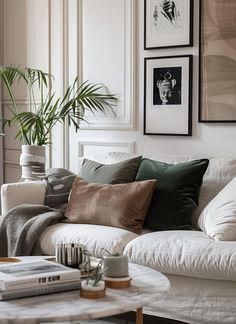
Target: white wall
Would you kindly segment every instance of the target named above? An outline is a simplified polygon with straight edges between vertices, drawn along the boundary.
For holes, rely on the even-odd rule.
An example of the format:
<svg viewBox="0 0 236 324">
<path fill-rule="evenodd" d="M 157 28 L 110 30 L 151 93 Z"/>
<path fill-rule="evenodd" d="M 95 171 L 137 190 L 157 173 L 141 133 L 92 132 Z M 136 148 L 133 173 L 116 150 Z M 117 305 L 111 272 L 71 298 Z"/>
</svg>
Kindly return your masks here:
<svg viewBox="0 0 236 324">
<path fill-rule="evenodd" d="M 0 187 L 3 182 L 3 139 L 0 135 Z M 1 45 L 2 44 L 3 34 L 3 28 L 2 21 L 0 21 L 0 64 L 2 64 L 3 58 L 3 49 Z M 2 97 L 1 88 L 0 91 L 0 118 L 2 118 Z M 0 13 L 2 10 L 2 3 L 0 0 Z M 0 134 L 1 132 L 1 126 L 0 128 Z M 0 200 L 0 204 L 1 206 L 1 202 Z"/>
<path fill-rule="evenodd" d="M 21 65 L 23 67 L 28 66 L 48 70 L 48 16 L 48 0 L 43 0 L 39 1 L 35 0 L 1 0 L 2 7 L 0 19 L 3 25 L 3 38 L 1 44 L 3 51 L 3 55 L 2 62 L 4 65 L 11 64 Z M 20 145 L 18 140 L 14 140 L 16 128 L 6 129 L 6 135 L 4 138 L 4 181 L 8 182 L 19 181 L 21 172 L 19 165 Z M 29 101 L 24 88 L 16 87 L 16 101 L 22 111 L 29 109 Z M 8 111 L 5 106 L 10 103 L 5 92 L 3 95 L 3 115 L 8 117 Z"/>
<path fill-rule="evenodd" d="M 134 116 L 129 129 L 126 124 L 110 127 L 99 127 L 99 123 L 93 126 L 100 130 L 81 130 L 77 135 L 71 132 L 70 145 L 74 148 L 70 152 L 70 168 L 76 171 L 76 157 L 81 155 L 85 150 L 92 158 L 91 147 L 95 150 L 97 154 L 101 154 L 101 148 L 110 147 L 115 150 L 124 150 L 122 145 L 126 143 L 135 149 L 135 153 L 153 156 L 163 154 L 194 155 L 203 155 L 207 156 L 216 155 L 235 155 L 235 148 L 236 128 L 235 124 L 220 123 L 214 124 L 198 123 L 198 48 L 199 26 L 199 1 L 194 0 L 194 47 L 148 50 L 143 49 L 144 25 L 144 9 L 143 0 L 136 1 L 106 0 L 95 1 L 91 0 L 86 0 L 86 5 L 82 2 L 85 8 L 83 12 L 83 48 L 79 54 L 82 58 L 82 65 L 84 73 L 84 79 L 89 78 L 96 81 L 106 81 L 113 92 L 120 93 L 124 75 L 129 79 L 131 92 L 133 82 L 137 86 L 132 94 L 134 101 L 128 106 L 123 97 L 121 102 L 127 113 L 134 111 Z M 143 135 L 143 125 L 144 57 L 180 55 L 193 54 L 193 120 L 192 125 L 193 133 L 191 137 L 151 135 Z M 135 35 L 130 38 L 135 40 L 134 47 L 129 48 L 127 53 L 126 39 L 131 36 L 125 33 L 124 25 L 128 32 L 132 31 L 132 26 L 127 27 L 127 19 L 125 23 L 125 15 L 134 19 Z M 131 67 L 123 62 L 132 56 Z M 101 146 L 101 142 L 108 142 L 109 145 Z M 113 52 L 114 48 L 119 54 L 118 58 Z M 117 43 L 122 51 L 116 50 Z M 115 69 L 119 72 L 108 74 Z M 116 147 L 111 147 L 112 143 L 116 143 Z M 106 20 L 107 28 L 103 28 Z M 132 72 L 126 73 L 131 68 Z M 113 11 L 113 20 L 111 18 Z"/>
<path fill-rule="evenodd" d="M 43 68 L 54 74 L 58 83 L 58 88 L 61 93 L 78 73 L 81 80 L 86 79 L 107 84 L 112 92 L 119 94 L 121 99 L 117 112 L 117 118 L 100 116 L 88 118 L 94 123 L 90 129 L 82 129 L 76 134 L 71 128 L 68 132 L 67 125 L 57 128 L 53 134 L 53 148 L 48 153 L 48 165 L 55 167 L 67 167 L 77 172 L 78 158 L 84 153 L 91 156 L 94 151 L 99 154 L 109 150 L 114 150 L 154 156 L 162 154 L 195 155 L 235 155 L 235 145 L 236 129 L 235 124 L 198 124 L 198 0 L 194 0 L 194 47 L 143 51 L 143 0 L 12 0 L 0 0 L 4 5 L 4 12 L 0 13 L 4 23 L 4 38 L 2 46 L 4 47 L 4 63 L 19 63 Z M 151 57 L 182 54 L 193 54 L 193 137 L 149 135 L 143 135 L 143 81 L 144 57 Z M 10 133 L 5 142 L 5 182 L 13 181 L 19 178 L 18 158 L 19 154 L 19 144 L 13 140 Z M 27 109 L 27 100 L 19 94 L 19 100 L 22 104 L 22 109 Z"/>
</svg>

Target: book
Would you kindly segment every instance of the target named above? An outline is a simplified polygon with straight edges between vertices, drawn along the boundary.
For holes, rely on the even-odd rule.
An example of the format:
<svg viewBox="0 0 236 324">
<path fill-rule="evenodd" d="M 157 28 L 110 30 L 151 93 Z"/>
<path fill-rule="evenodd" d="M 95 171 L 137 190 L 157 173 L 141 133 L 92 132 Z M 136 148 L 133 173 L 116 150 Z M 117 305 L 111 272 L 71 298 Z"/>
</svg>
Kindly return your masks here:
<svg viewBox="0 0 236 324">
<path fill-rule="evenodd" d="M 60 283 L 64 283 L 77 280 L 80 281 L 80 270 L 67 267 L 61 264 L 45 260 L 38 260 L 40 261 L 23 262 L 8 264 L 0 265 L 0 291 L 3 291 L 20 289 L 38 287 L 36 286 L 56 285 Z"/>
<path fill-rule="evenodd" d="M 19 289 L 13 290 L 4 291 L 0 292 L 0 301 L 19 298 L 36 296 L 41 295 L 56 293 L 60 292 L 71 291 L 80 289 L 80 282 L 78 281 L 72 281 L 70 282 L 62 283 L 55 285 L 53 284 L 44 286 L 40 286 L 32 288 Z"/>
</svg>

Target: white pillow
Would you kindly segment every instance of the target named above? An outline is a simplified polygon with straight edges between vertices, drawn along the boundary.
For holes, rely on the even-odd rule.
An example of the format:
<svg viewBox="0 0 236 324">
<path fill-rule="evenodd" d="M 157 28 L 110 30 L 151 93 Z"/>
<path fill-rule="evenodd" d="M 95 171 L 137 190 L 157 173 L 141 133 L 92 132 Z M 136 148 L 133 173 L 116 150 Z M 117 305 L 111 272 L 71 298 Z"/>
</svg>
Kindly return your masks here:
<svg viewBox="0 0 236 324">
<path fill-rule="evenodd" d="M 203 210 L 199 217 L 198 222 L 199 227 L 205 232 L 208 236 L 217 241 L 232 241 L 236 240 L 236 176 L 213 198 Z"/>
</svg>

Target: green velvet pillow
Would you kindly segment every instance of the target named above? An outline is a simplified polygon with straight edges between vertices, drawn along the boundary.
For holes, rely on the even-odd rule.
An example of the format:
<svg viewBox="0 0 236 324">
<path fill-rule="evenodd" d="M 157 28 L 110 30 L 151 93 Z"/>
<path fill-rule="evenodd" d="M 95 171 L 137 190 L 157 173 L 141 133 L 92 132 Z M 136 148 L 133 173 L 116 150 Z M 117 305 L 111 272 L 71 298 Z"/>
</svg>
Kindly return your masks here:
<svg viewBox="0 0 236 324">
<path fill-rule="evenodd" d="M 145 221 L 144 227 L 154 230 L 191 229 L 191 223 L 193 211 L 198 204 L 198 199 L 202 182 L 202 179 L 209 163 L 209 159 L 202 159 L 176 164 L 174 165 L 148 159 L 142 159 L 136 178 L 137 181 L 152 179 L 157 179 L 156 186 L 149 208 Z"/>
<path fill-rule="evenodd" d="M 133 182 L 135 179 L 142 157 L 143 156 L 139 156 L 127 160 L 112 164 L 102 164 L 91 160 L 85 159 L 84 160 L 80 170 L 80 177 L 81 177 L 88 182 L 108 184 L 115 184 Z"/>
</svg>

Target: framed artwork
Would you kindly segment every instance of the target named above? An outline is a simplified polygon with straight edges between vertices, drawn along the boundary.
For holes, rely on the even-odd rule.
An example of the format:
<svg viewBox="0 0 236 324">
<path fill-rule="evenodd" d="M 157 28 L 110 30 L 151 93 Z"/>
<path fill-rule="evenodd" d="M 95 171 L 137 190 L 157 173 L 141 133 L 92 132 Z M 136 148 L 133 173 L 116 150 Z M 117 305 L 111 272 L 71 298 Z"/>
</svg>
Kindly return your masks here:
<svg viewBox="0 0 236 324">
<path fill-rule="evenodd" d="M 193 0 L 144 0 L 144 49 L 152 49 L 174 47 L 193 46 Z"/>
<path fill-rule="evenodd" d="M 199 59 L 200 57 L 199 70 L 199 122 L 236 122 L 236 18 L 236 0 L 202 0 L 200 3 L 200 41 L 199 39 L 200 48 Z"/>
<path fill-rule="evenodd" d="M 144 134 L 149 135 L 171 135 L 192 136 L 192 55 L 182 55 L 180 56 L 159 57 L 151 58 L 145 58 L 144 65 Z"/>
</svg>

